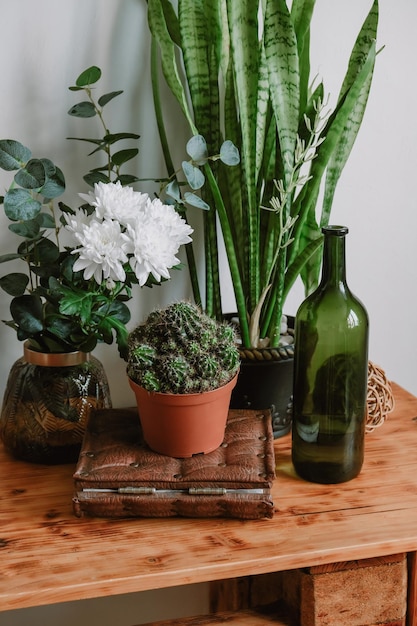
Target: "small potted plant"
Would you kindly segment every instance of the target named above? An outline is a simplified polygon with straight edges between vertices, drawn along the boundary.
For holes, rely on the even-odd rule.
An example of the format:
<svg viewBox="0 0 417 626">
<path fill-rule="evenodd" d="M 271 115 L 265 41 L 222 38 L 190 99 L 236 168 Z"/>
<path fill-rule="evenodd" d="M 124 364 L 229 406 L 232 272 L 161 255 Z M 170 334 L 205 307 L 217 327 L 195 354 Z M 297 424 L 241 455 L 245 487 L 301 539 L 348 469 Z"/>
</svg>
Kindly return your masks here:
<svg viewBox="0 0 417 626">
<path fill-rule="evenodd" d="M 145 442 L 156 452 L 174 457 L 189 457 L 195 454 L 212 452 L 222 443 L 226 425 L 231 393 L 236 381 L 240 363 L 234 330 L 228 323 L 216 321 L 203 313 L 199 307 L 189 302 L 176 302 L 164 309 L 152 312 L 144 323 L 130 333 L 128 341 L 127 373 L 131 387 L 135 393 Z"/>
</svg>

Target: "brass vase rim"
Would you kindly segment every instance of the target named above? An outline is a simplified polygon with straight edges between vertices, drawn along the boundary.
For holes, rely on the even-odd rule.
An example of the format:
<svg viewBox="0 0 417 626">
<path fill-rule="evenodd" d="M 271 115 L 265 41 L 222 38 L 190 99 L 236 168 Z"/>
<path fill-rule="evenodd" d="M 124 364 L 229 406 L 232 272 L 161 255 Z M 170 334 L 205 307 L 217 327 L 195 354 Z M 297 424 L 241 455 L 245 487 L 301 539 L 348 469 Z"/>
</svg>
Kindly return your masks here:
<svg viewBox="0 0 417 626">
<path fill-rule="evenodd" d="M 90 360 L 90 354 L 78 350 L 69 352 L 53 353 L 42 352 L 31 348 L 28 342 L 24 342 L 24 358 L 27 363 L 48 367 L 65 367 L 79 365 Z"/>
</svg>

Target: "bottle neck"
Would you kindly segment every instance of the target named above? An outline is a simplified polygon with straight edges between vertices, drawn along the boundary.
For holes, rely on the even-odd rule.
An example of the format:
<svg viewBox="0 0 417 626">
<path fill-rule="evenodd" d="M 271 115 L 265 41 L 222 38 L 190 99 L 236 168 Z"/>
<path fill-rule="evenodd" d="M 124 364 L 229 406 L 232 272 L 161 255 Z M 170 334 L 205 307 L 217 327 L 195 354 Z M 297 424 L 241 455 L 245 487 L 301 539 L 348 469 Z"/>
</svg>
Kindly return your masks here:
<svg viewBox="0 0 417 626">
<path fill-rule="evenodd" d="M 349 229 L 342 226 L 329 226 L 322 229 L 324 236 L 323 264 L 322 267 L 322 286 L 326 285 L 337 286 L 346 285 L 345 239 Z"/>
</svg>

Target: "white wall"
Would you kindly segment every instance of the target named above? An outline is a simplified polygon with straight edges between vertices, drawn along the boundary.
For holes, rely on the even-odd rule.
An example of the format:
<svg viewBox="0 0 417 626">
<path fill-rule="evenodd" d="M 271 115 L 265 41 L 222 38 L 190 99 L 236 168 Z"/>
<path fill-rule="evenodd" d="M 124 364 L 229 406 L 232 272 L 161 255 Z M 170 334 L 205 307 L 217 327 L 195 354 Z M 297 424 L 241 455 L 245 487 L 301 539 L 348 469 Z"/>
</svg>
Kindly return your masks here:
<svg viewBox="0 0 417 626">
<path fill-rule="evenodd" d="M 415 241 L 417 214 L 415 187 L 417 160 L 417 91 L 415 78 L 417 53 L 417 3 L 411 0 L 380 0 L 379 46 L 385 48 L 378 58 L 368 109 L 359 137 L 339 185 L 331 221 L 349 225 L 348 252 L 348 275 L 351 288 L 367 305 L 371 323 L 370 358 L 385 369 L 390 377 L 417 395 L 417 247 Z M 149 76 L 149 49 L 144 0 L 72 0 L 64 3 L 53 0 L 1 0 L 2 46 L 0 81 L 0 138 L 16 138 L 31 148 L 35 155 L 50 157 L 63 168 L 70 188 L 66 200 L 75 201 L 77 191 L 85 191 L 81 178 L 89 166 L 84 145 L 64 140 L 69 135 L 89 136 L 94 122 L 74 119 L 66 113 L 77 97 L 67 89 L 83 69 L 94 64 L 102 67 L 104 76 L 99 86 L 100 93 L 123 88 L 126 93 L 108 106 L 110 130 L 138 132 L 141 136 L 137 170 L 140 177 L 153 177 L 161 172 L 161 160 L 154 121 Z M 347 65 L 348 54 L 372 0 L 317 0 L 313 30 L 313 71 L 324 76 L 327 89 L 336 97 Z M 133 309 L 135 322 L 154 306 L 189 294 L 185 271 L 162 287 L 137 293 Z M 109 376 L 114 405 L 120 406 L 133 402 L 115 346 L 97 349 Z M 153 619 L 145 611 L 146 596 L 138 595 L 136 616 L 121 617 L 118 599 L 97 601 L 89 606 L 104 625 L 103 615 L 120 626 Z M 10 328 L 0 325 L 0 395 L 12 362 L 21 355 L 21 347 Z M 47 625 L 56 623 L 56 609 L 32 609 L 15 616 L 0 613 L 0 626 L 13 626 L 29 623 Z M 60 622 L 82 626 L 92 621 L 80 604 L 60 605 Z M 13 237 L 7 232 L 7 219 L 0 213 L 0 254 L 14 250 Z M 0 319 L 8 319 L 9 298 L 2 292 L 0 296 Z M 291 296 L 288 313 L 294 313 L 303 295 L 298 287 Z M 172 594 L 161 604 L 184 606 L 183 596 Z M 4 189 L 10 179 L 0 172 L 0 190 Z M 7 266 L 2 266 L 0 275 L 7 272 Z M 71 615 L 70 621 L 64 622 L 65 615 Z"/>
</svg>

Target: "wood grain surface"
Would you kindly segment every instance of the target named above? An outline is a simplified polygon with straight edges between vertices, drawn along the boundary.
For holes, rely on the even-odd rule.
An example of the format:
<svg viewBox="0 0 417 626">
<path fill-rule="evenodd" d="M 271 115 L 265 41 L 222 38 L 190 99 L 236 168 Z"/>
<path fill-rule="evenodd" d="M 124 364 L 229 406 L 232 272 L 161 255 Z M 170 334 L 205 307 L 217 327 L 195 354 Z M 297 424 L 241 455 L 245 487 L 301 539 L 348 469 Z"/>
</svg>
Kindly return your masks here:
<svg viewBox="0 0 417 626">
<path fill-rule="evenodd" d="M 291 439 L 289 435 L 275 443 L 277 477 L 272 488 L 276 512 L 272 520 L 243 521 L 228 519 L 142 519 L 120 520 L 76 518 L 72 512 L 73 466 L 37 466 L 14 460 L 0 447 L 0 609 L 4 610 L 200 582 L 387 555 L 417 551 L 417 399 L 394 384 L 396 408 L 382 427 L 366 437 L 365 464 L 359 477 L 342 485 L 326 486 L 305 482 L 294 474 L 290 455 Z"/>
</svg>

